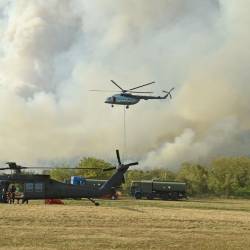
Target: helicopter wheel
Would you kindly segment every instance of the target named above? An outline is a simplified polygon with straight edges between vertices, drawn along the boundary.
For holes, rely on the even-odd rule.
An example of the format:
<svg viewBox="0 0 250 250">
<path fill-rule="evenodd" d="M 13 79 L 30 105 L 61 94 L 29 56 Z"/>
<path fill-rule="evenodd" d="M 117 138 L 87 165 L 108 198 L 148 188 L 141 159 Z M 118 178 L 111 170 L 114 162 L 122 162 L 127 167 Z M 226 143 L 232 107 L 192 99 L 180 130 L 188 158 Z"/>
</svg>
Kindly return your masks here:
<svg viewBox="0 0 250 250">
<path fill-rule="evenodd" d="M 127 104 L 126 109 L 129 109 L 129 105 L 128 106 Z"/>
<path fill-rule="evenodd" d="M 114 106 L 112 103 L 111 107 L 113 108 Z"/>
</svg>

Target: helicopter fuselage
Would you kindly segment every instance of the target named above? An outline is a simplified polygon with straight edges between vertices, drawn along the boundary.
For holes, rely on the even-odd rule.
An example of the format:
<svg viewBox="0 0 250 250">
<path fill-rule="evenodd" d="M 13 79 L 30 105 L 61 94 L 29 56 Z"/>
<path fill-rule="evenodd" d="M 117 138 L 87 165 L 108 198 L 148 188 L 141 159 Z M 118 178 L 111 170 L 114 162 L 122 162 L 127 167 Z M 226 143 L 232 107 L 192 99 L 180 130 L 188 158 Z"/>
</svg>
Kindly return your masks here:
<svg viewBox="0 0 250 250">
<path fill-rule="evenodd" d="M 167 93 L 166 95 L 162 96 L 158 96 L 140 95 L 136 95 L 128 93 L 125 93 L 117 94 L 107 98 L 105 102 L 106 103 L 113 105 L 126 105 L 127 107 L 131 105 L 133 105 L 137 103 L 142 99 L 144 100 L 155 99 L 166 99 L 170 92 L 163 91 Z"/>
<path fill-rule="evenodd" d="M 22 199 L 28 200 L 58 198 L 58 199 L 77 198 L 97 198 L 102 196 L 103 194 L 100 189 L 100 186 L 94 188 L 88 184 L 79 186 L 65 183 L 59 182 L 53 179 L 51 179 L 49 175 L 22 175 L 16 174 L 14 175 L 8 175 L 0 176 L 0 183 L 1 189 L 8 189 L 9 184 L 14 183 L 21 184 L 23 190 L 22 191 L 23 195 Z"/>
<path fill-rule="evenodd" d="M 140 100 L 141 99 L 136 96 L 131 95 L 133 94 L 128 94 L 120 93 L 122 94 L 117 94 L 107 98 L 105 102 L 105 103 L 113 105 L 115 104 L 116 105 L 133 105 L 139 102 Z"/>
</svg>

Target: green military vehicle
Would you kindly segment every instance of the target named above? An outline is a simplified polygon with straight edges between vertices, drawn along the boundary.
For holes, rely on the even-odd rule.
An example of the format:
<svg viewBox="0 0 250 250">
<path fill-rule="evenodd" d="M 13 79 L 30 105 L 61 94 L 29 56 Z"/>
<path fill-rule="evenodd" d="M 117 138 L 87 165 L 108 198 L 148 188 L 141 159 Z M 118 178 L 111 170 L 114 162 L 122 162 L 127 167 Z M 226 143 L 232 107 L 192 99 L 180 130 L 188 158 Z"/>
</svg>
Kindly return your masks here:
<svg viewBox="0 0 250 250">
<path fill-rule="evenodd" d="M 152 181 L 148 181 L 144 180 L 146 181 L 134 181 L 132 182 L 130 191 L 131 195 L 137 199 L 140 199 L 145 197 L 148 199 L 152 199 L 157 198 L 167 200 L 176 200 L 188 198 L 186 196 L 186 183 L 178 182 L 166 182 Z"/>
</svg>

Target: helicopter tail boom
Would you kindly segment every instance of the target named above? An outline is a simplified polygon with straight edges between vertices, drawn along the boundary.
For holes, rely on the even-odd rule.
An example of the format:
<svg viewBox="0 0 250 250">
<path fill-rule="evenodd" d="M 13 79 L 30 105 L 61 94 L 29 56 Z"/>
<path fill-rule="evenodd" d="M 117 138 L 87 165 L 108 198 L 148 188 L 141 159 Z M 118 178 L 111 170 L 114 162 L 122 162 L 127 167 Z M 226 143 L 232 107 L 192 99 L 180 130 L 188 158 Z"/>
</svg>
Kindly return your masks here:
<svg viewBox="0 0 250 250">
<path fill-rule="evenodd" d="M 119 150 L 116 150 L 116 154 L 118 162 L 118 164 L 119 164 L 117 168 L 115 167 L 104 169 L 104 171 L 107 171 L 116 169 L 116 172 L 112 175 L 110 179 L 105 182 L 100 188 L 99 191 L 100 191 L 100 195 L 104 195 L 108 193 L 114 188 L 118 187 L 123 183 L 125 182 L 124 175 L 129 168 L 131 166 L 138 165 L 138 162 L 134 162 L 126 164 L 122 164 L 121 161 L 120 157 Z"/>
<path fill-rule="evenodd" d="M 101 186 L 99 190 L 101 195 L 104 195 L 111 192 L 109 191 L 112 190 L 114 188 L 118 187 L 123 183 L 125 182 L 124 177 L 124 175 L 130 166 L 139 164 L 137 163 L 139 162 L 136 162 L 125 165 L 122 165 L 122 166 L 118 168 L 114 175 Z"/>
</svg>

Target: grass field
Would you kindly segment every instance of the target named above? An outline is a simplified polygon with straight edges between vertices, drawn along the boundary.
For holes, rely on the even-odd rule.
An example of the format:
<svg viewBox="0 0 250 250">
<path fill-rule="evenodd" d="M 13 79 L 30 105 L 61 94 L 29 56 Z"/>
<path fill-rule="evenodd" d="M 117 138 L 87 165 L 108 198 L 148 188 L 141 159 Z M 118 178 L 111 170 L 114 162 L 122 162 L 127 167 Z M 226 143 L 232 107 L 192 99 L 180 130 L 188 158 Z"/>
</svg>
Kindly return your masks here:
<svg viewBox="0 0 250 250">
<path fill-rule="evenodd" d="M 45 205 L 41 202 L 32 202 L 28 205 L 14 205 L 0 204 L 0 224 L 1 228 L 0 235 L 0 249 L 124 249 L 233 249 L 250 249 L 250 200 L 209 200 L 195 200 L 175 202 L 171 201 L 139 201 L 133 200 L 101 201 L 101 206 L 96 207 L 87 201 L 65 201 L 65 205 Z"/>
</svg>

